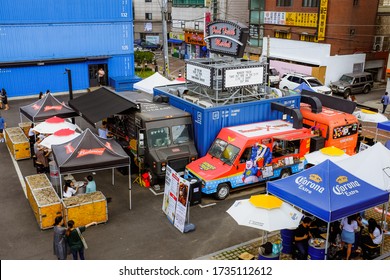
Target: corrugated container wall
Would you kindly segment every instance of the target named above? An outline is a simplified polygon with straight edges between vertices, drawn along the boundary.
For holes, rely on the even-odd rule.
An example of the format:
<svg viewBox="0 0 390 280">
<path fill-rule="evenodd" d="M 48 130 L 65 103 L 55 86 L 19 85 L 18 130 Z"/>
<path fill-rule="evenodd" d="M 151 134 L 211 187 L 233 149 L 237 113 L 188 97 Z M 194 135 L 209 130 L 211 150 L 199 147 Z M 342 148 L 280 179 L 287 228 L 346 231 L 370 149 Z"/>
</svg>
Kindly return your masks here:
<svg viewBox="0 0 390 280">
<path fill-rule="evenodd" d="M 132 30 L 132 23 L 101 23 L 97 24 L 89 23 L 83 24 L 69 24 L 43 25 L 39 24 L 33 25 L 0 25 L 0 62 L 31 61 L 38 60 L 95 56 L 110 55 L 119 55 L 128 54 L 133 43 Z"/>
<path fill-rule="evenodd" d="M 72 82 L 74 91 L 97 85 L 93 74 L 97 72 L 97 67 L 105 67 L 107 82 L 115 78 L 123 82 L 135 80 L 134 66 L 132 1 L 128 0 L 54 0 L 17 0 L 2 0 L 0 10 L 0 85 L 6 89 L 10 97 L 36 94 L 47 89 L 56 92 L 68 91 L 68 84 L 67 75 L 63 75 L 66 67 L 72 70 Z"/>
<path fill-rule="evenodd" d="M 200 107 L 200 106 L 184 99 L 157 88 L 155 88 L 154 95 L 164 95 L 169 97 L 169 104 L 182 110 L 191 113 L 194 129 L 194 140 L 200 157 L 205 155 L 219 132 L 223 127 L 227 127 L 264 121 L 282 119 L 283 117 L 283 113 L 275 110 L 271 110 L 271 103 L 275 102 L 294 108 L 299 108 L 300 100 L 300 95 L 296 95 L 275 99 L 271 99 L 255 101 L 244 103 L 233 104 L 207 108 Z"/>
<path fill-rule="evenodd" d="M 0 0 L 0 24 L 52 23 L 91 22 L 129 21 L 132 17 L 132 4 L 131 0 L 49 0 Z"/>
</svg>

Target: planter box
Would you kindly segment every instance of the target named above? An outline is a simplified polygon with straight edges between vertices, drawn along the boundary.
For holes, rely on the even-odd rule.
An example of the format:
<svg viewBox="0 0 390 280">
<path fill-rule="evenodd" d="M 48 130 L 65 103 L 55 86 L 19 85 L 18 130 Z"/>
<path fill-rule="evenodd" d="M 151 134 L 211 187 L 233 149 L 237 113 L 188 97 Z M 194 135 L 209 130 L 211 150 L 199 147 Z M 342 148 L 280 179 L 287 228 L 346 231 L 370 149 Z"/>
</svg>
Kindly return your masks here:
<svg viewBox="0 0 390 280">
<path fill-rule="evenodd" d="M 31 207 L 33 211 L 37 221 L 40 229 L 47 229 L 52 228 L 54 223 L 55 217 L 62 214 L 62 207 L 60 199 L 52 186 L 50 182 L 45 174 L 38 174 L 36 175 L 28 176 L 25 178 L 26 182 L 27 196 Z"/>
<path fill-rule="evenodd" d="M 5 129 L 6 143 L 11 153 L 15 159 L 16 160 L 22 159 L 26 159 L 31 157 L 30 145 L 29 140 L 26 136 L 21 128 L 17 127 L 18 128 L 9 128 Z"/>
<path fill-rule="evenodd" d="M 73 220 L 75 223 L 75 227 L 82 226 L 92 222 L 103 223 L 107 222 L 108 218 L 107 200 L 103 194 L 99 191 L 95 192 L 86 194 L 82 194 L 63 199 L 63 203 L 64 215 L 65 221 Z"/>
</svg>

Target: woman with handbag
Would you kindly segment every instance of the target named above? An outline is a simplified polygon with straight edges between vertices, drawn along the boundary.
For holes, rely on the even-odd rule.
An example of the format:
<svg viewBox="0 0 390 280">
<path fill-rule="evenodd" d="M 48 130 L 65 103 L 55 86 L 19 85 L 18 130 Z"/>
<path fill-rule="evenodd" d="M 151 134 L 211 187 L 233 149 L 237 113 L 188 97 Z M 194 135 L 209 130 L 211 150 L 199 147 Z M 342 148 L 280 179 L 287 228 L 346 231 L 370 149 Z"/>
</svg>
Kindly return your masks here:
<svg viewBox="0 0 390 280">
<path fill-rule="evenodd" d="M 66 232 L 66 238 L 70 247 L 72 255 L 74 260 L 78 260 L 78 255 L 80 258 L 80 260 L 84 260 L 84 249 L 88 248 L 84 238 L 82 234 L 86 229 L 87 228 L 93 225 L 97 225 L 97 222 L 92 222 L 84 226 L 74 228 L 74 221 L 69 219 L 68 224 L 68 228 Z"/>
</svg>

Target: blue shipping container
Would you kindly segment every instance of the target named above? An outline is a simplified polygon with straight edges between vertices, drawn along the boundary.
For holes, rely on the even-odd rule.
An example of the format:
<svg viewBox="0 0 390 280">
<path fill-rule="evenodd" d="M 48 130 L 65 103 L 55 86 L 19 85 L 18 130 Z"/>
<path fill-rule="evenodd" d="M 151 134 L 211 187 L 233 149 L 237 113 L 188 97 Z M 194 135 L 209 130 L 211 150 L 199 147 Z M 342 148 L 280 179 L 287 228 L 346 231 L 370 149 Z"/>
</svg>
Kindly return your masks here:
<svg viewBox="0 0 390 280">
<path fill-rule="evenodd" d="M 80 57 L 84 57 L 114 55 L 122 55 L 132 53 L 133 39 L 133 27 L 132 23 L 119 23 L 111 24 L 104 23 L 100 24 L 73 24 L 39 25 L 0 25 L 0 62 L 30 61 Z"/>
<path fill-rule="evenodd" d="M 58 0 L 54 1 L 50 0 L 1 0 L 0 17 L 0 24 L 20 24 L 43 23 L 63 23 L 76 22 L 80 23 L 85 22 L 93 22 L 132 21 L 132 0 Z"/>
<path fill-rule="evenodd" d="M 200 157 L 206 155 L 209 148 L 220 130 L 224 127 L 234 126 L 283 118 L 283 113 L 275 110 L 271 110 L 271 103 L 275 102 L 294 108 L 299 108 L 300 100 L 300 95 L 295 95 L 279 98 L 271 99 L 267 99 L 243 103 L 218 106 L 209 108 L 205 108 L 165 91 L 166 87 L 162 88 L 154 88 L 154 95 L 161 95 L 169 97 L 169 104 L 183 110 L 191 113 L 194 127 L 194 140 Z"/>
</svg>

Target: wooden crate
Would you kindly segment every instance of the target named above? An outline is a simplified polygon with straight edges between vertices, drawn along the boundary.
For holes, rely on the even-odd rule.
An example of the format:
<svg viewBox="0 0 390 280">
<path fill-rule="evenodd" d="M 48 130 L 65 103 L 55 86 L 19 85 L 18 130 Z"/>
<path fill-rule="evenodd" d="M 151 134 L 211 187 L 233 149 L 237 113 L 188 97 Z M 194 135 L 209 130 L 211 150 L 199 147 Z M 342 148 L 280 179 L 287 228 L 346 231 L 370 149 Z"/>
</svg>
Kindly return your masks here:
<svg viewBox="0 0 390 280">
<path fill-rule="evenodd" d="M 19 130 L 19 134 L 16 134 L 16 131 L 8 132 L 6 132 L 7 136 L 6 137 L 6 143 L 11 153 L 15 159 L 16 160 L 31 158 L 30 144 L 28 139 L 20 128 L 18 128 Z"/>
<path fill-rule="evenodd" d="M 95 192 L 86 194 L 82 194 L 63 199 L 63 208 L 65 221 L 73 220 L 76 227 L 85 225 L 92 222 L 103 223 L 107 222 L 108 218 L 108 214 L 107 203 L 105 196 L 99 191 Z"/>
<path fill-rule="evenodd" d="M 26 189 L 28 200 L 33 199 L 32 191 L 38 189 L 50 187 L 52 187 L 52 185 L 46 174 L 36 174 L 34 175 L 27 176 L 25 177 L 26 185 Z"/>
<path fill-rule="evenodd" d="M 31 127 L 31 124 L 33 123 L 29 122 L 22 122 L 24 123 L 20 123 L 18 124 L 19 128 L 21 128 L 25 135 L 28 137 L 28 133 Z"/>
<path fill-rule="evenodd" d="M 46 229 L 53 228 L 55 219 L 56 216 L 62 215 L 62 205 L 60 199 L 52 186 L 44 188 L 38 189 L 30 189 L 30 196 L 28 196 L 29 201 L 37 221 L 40 229 Z"/>
</svg>

